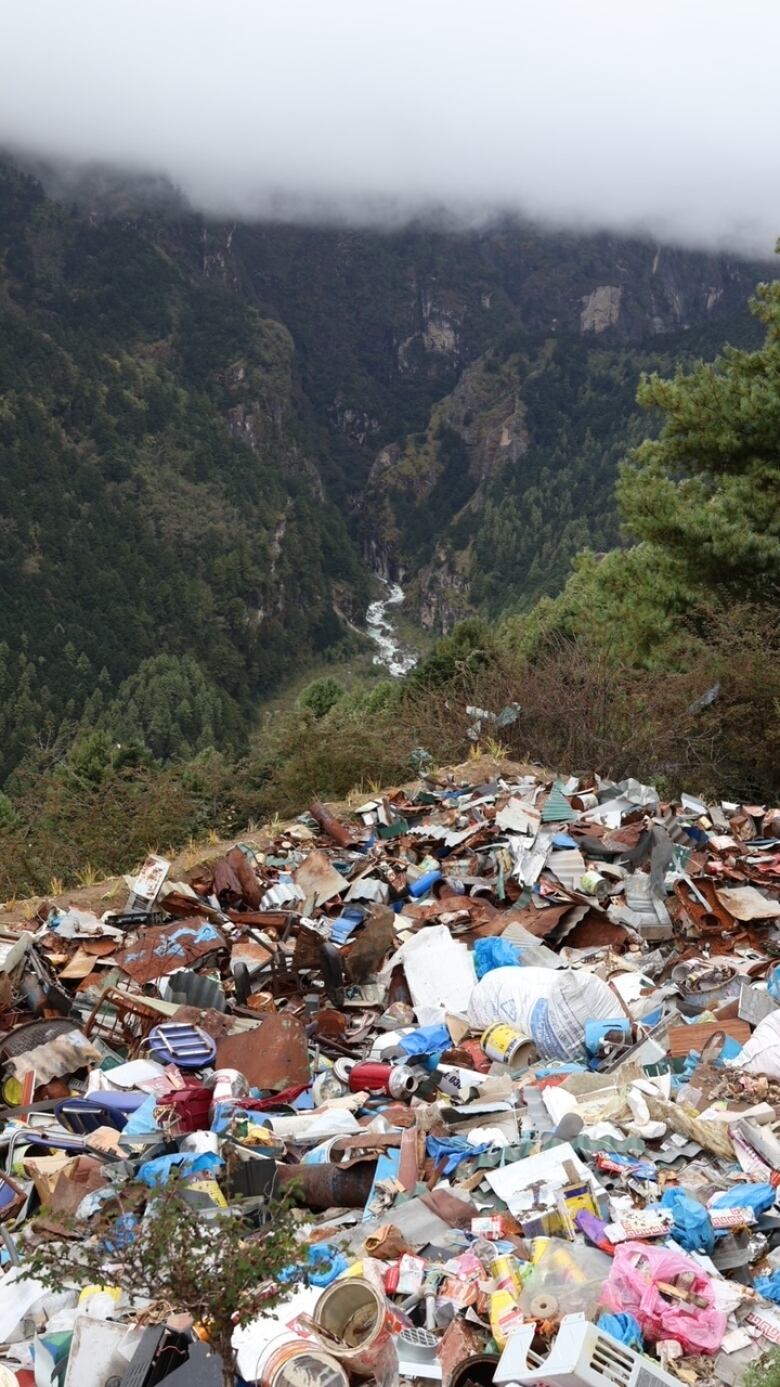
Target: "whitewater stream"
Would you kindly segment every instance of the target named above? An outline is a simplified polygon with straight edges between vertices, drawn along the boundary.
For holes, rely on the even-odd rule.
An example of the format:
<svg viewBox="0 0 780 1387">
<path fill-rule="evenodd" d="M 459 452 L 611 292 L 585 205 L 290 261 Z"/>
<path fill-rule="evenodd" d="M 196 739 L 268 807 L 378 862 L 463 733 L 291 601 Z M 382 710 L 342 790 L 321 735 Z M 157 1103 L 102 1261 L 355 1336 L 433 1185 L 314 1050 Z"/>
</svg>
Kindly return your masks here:
<svg viewBox="0 0 780 1387">
<path fill-rule="evenodd" d="M 374 665 L 384 665 L 393 677 L 401 677 L 410 671 L 417 662 L 418 656 L 401 642 L 388 613 L 392 608 L 401 604 L 404 599 L 404 593 L 400 585 L 380 579 L 386 589 L 386 595 L 371 603 L 367 608 L 366 617 L 367 634 L 377 647 L 377 653 L 373 658 Z"/>
</svg>

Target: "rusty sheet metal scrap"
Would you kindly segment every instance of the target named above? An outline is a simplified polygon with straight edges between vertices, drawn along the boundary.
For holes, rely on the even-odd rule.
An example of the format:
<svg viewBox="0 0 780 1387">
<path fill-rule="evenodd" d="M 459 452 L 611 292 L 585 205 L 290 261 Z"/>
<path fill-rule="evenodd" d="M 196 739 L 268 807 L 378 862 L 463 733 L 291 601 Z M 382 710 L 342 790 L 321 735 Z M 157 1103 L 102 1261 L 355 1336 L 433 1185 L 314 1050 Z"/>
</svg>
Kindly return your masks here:
<svg viewBox="0 0 780 1387">
<path fill-rule="evenodd" d="M 226 947 L 225 937 L 214 922 L 197 918 L 189 920 L 180 920 L 168 925 L 146 928 L 136 940 L 114 956 L 114 963 L 141 985 L 151 982 Z"/>
</svg>

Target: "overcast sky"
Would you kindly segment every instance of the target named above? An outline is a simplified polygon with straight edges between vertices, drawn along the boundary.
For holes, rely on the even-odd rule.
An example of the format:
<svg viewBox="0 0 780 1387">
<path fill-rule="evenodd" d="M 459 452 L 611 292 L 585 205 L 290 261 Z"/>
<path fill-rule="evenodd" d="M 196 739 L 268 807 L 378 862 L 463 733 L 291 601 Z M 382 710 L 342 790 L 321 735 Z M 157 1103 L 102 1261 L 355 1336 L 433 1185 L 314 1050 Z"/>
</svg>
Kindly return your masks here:
<svg viewBox="0 0 780 1387">
<path fill-rule="evenodd" d="M 780 2 L 774 0 L 460 0 L 3 0 L 0 36 L 0 141 L 49 156 L 108 161 L 164 172 L 200 207 L 232 215 L 336 213 L 356 220 L 441 206 L 469 219 L 508 209 L 563 225 L 641 230 L 672 240 L 770 253 L 780 230 Z"/>
</svg>

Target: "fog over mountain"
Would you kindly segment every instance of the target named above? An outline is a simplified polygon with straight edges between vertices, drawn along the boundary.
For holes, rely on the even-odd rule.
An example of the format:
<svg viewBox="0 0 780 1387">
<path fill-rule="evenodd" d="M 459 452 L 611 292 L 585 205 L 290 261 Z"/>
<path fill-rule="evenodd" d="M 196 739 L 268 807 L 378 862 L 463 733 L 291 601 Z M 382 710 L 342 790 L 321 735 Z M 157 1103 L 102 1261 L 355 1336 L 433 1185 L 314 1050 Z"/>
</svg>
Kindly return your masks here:
<svg viewBox="0 0 780 1387">
<path fill-rule="evenodd" d="M 777 177 L 779 9 L 773 0 L 660 0 L 651 8 L 614 0 L 251 0 L 35 0 L 6 0 L 0 56 L 0 144 L 53 160 L 106 162 L 171 178 L 197 207 L 223 215 L 384 224 L 423 214 L 474 224 L 505 211 L 560 226 L 646 232 L 669 241 L 770 254 L 780 227 L 780 181 Z"/>
</svg>

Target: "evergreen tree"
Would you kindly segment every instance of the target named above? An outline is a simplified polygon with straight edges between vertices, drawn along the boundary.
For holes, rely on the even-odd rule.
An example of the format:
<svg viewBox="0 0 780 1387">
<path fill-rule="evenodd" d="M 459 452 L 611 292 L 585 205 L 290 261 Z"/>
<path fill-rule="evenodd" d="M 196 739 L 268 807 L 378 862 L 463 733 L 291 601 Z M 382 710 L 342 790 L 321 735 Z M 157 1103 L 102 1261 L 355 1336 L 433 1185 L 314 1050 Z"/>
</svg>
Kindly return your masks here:
<svg viewBox="0 0 780 1387">
<path fill-rule="evenodd" d="M 143 661 L 136 672 L 124 681 L 104 717 L 104 723 L 111 736 L 121 743 L 139 743 L 148 747 L 156 758 L 163 760 L 176 756 L 186 757 L 222 742 L 235 740 L 241 721 L 232 702 L 211 683 L 196 660 L 191 657 L 161 654 Z"/>
<path fill-rule="evenodd" d="M 617 495 L 629 534 L 680 564 L 682 575 L 694 589 L 705 586 L 760 600 L 780 592 L 780 283 L 759 285 L 752 309 L 767 328 L 765 344 L 753 353 L 728 347 L 714 363 L 700 365 L 693 373 L 664 380 L 655 374 L 643 380 L 637 397 L 643 406 L 663 410 L 666 418 L 660 437 L 643 442 L 623 468 Z"/>
</svg>

